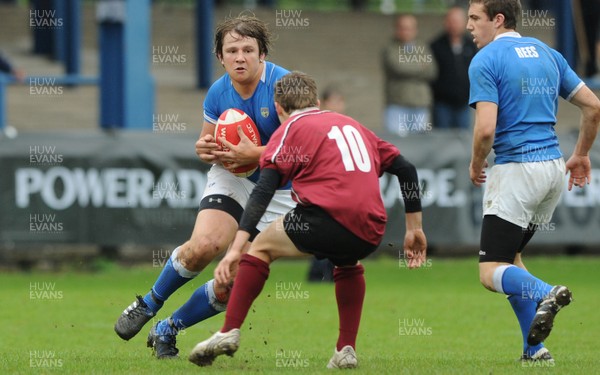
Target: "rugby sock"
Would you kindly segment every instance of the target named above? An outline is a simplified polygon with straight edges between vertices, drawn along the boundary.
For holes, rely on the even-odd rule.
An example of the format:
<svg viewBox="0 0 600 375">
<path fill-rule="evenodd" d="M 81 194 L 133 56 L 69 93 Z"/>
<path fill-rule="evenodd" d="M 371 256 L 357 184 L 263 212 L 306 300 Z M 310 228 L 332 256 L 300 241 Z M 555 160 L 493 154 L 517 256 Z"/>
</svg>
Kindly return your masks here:
<svg viewBox="0 0 600 375">
<path fill-rule="evenodd" d="M 537 278 L 532 275 L 527 271 L 514 265 L 504 265 L 496 268 L 493 275 L 493 284 L 496 291 L 502 293 L 509 295 L 517 295 L 536 302 L 539 302 L 550 293 L 552 286 Z"/>
<path fill-rule="evenodd" d="M 149 309 L 156 314 L 168 297 L 179 288 L 193 278 L 197 276 L 200 272 L 193 272 L 184 268 L 177 258 L 180 247 L 177 247 L 173 252 L 168 260 L 151 290 L 144 297 L 144 302 L 148 305 Z"/>
<path fill-rule="evenodd" d="M 214 291 L 214 278 L 196 289 L 188 301 L 173 313 L 170 318 L 162 321 L 158 325 L 156 331 L 160 335 L 174 335 L 180 330 L 191 326 L 197 323 L 207 319 L 225 310 L 226 308 L 226 303 L 222 303 L 217 300 Z"/>
<path fill-rule="evenodd" d="M 339 316 L 339 335 L 336 347 L 338 351 L 348 344 L 354 349 L 358 331 L 362 310 L 366 286 L 365 287 L 364 268 L 361 264 L 351 267 L 335 267 L 334 273 L 335 290 Z"/>
<path fill-rule="evenodd" d="M 262 290 L 269 275 L 269 264 L 256 257 L 245 253 L 241 258 L 229 301 L 224 324 L 221 330 L 222 333 L 241 327 L 253 302 L 258 296 Z"/>
<path fill-rule="evenodd" d="M 520 295 L 508 295 L 508 299 L 519 322 L 523 338 L 523 352 L 531 356 L 544 346 L 542 343 L 532 347 L 527 344 L 527 337 L 532 321 L 537 309 L 537 303 L 530 299 L 524 298 Z"/>
<path fill-rule="evenodd" d="M 174 327 L 174 323 L 171 317 L 168 318 L 163 320 L 158 323 L 156 327 L 156 332 L 158 336 L 173 335 L 177 335 L 179 329 L 178 329 Z"/>
</svg>

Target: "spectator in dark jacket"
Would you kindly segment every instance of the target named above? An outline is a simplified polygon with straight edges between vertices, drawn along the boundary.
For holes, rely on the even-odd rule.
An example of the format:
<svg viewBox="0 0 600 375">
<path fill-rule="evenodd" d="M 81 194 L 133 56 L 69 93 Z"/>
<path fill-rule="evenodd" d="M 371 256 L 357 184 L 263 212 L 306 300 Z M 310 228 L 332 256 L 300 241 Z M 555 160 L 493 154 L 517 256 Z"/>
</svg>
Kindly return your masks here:
<svg viewBox="0 0 600 375">
<path fill-rule="evenodd" d="M 581 5 L 586 38 L 586 47 L 588 50 L 587 60 L 585 62 L 585 77 L 591 77 L 600 78 L 598 74 L 597 54 L 598 42 L 598 35 L 600 31 L 600 0 L 581 0 Z"/>
<path fill-rule="evenodd" d="M 451 7 L 445 17 L 445 32 L 431 43 L 431 49 L 438 66 L 438 77 L 432 84 L 434 98 L 433 125 L 437 128 L 453 128 L 470 129 L 471 113 L 468 105 L 469 93 L 468 67 L 477 49 L 470 37 L 466 33 L 466 14 L 463 8 L 457 7 Z"/>
</svg>

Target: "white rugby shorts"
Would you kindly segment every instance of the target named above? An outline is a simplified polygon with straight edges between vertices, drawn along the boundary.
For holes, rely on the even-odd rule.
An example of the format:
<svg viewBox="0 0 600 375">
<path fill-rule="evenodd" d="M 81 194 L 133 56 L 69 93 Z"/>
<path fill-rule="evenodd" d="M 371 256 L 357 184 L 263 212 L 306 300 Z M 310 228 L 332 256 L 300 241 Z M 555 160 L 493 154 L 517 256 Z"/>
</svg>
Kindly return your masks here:
<svg viewBox="0 0 600 375">
<path fill-rule="evenodd" d="M 207 175 L 207 183 L 202 198 L 214 194 L 229 196 L 241 205 L 244 209 L 252 191 L 256 184 L 246 178 L 238 177 L 219 165 L 215 164 L 210 169 Z M 260 221 L 257 225 L 257 229 L 262 231 L 272 222 L 278 217 L 285 214 L 296 206 L 296 202 L 293 201 L 290 190 L 276 190 L 275 194 L 272 199 Z"/>
<path fill-rule="evenodd" d="M 553 213 L 557 205 L 564 186 L 566 168 L 563 157 L 557 159 L 539 162 L 517 163 L 511 163 L 494 165 L 488 172 L 483 201 L 483 215 L 495 215 L 505 220 L 524 228 L 528 227 L 529 223 L 538 224 L 545 224 L 550 222 Z"/>
</svg>

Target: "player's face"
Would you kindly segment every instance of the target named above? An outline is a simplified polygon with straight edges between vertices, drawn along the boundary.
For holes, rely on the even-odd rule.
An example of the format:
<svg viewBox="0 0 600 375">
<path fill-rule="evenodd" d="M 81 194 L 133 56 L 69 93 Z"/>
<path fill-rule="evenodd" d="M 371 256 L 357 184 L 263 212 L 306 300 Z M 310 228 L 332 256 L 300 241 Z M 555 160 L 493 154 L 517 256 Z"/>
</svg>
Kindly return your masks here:
<svg viewBox="0 0 600 375">
<path fill-rule="evenodd" d="M 474 42 L 478 48 L 482 48 L 491 42 L 492 42 L 496 34 L 496 29 L 492 20 L 490 20 L 484 10 L 484 5 L 481 3 L 474 3 L 470 5 L 468 13 L 468 21 L 466 29 L 472 34 Z"/>
<path fill-rule="evenodd" d="M 225 35 L 223 42 L 222 57 L 221 61 L 226 71 L 234 82 L 241 84 L 251 84 L 255 82 L 259 79 L 262 72 L 261 67 L 264 56 L 260 55 L 258 43 L 256 39 L 249 37 L 244 37 L 234 32 L 232 32 Z"/>
</svg>

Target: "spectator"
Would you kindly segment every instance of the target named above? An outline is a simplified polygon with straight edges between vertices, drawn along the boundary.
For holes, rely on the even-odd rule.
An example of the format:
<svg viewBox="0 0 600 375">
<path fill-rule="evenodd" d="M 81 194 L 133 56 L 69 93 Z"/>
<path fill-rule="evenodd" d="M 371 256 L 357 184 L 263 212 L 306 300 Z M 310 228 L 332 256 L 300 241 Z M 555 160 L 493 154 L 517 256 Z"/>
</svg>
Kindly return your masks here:
<svg viewBox="0 0 600 375">
<path fill-rule="evenodd" d="M 430 83 L 436 77 L 437 71 L 436 65 L 428 46 L 417 42 L 417 20 L 413 15 L 403 14 L 396 18 L 394 40 L 384 49 L 383 58 L 385 89 L 385 112 L 384 116 L 386 129 L 403 137 L 409 133 L 420 132 L 431 130 L 430 109 L 432 102 Z"/>
<path fill-rule="evenodd" d="M 321 104 L 320 108 L 323 110 L 329 110 L 337 112 L 343 114 L 345 111 L 345 100 L 343 95 L 339 89 L 334 85 L 330 85 L 325 88 L 321 94 Z"/>
<path fill-rule="evenodd" d="M 600 27 L 600 0 L 580 0 L 586 37 L 586 48 L 588 51 L 587 61 L 585 63 L 585 77 L 592 77 L 597 76 L 598 72 L 597 56 L 598 40 L 598 34 Z"/>
<path fill-rule="evenodd" d="M 432 42 L 431 49 L 438 67 L 438 75 L 432 86 L 434 98 L 433 117 L 433 125 L 437 128 L 452 128 L 469 129 L 471 121 L 470 109 L 468 105 L 469 93 L 468 67 L 476 51 L 476 47 L 472 40 L 466 33 L 466 13 L 461 7 L 451 7 L 446 14 L 444 24 L 445 32 Z"/>
</svg>

